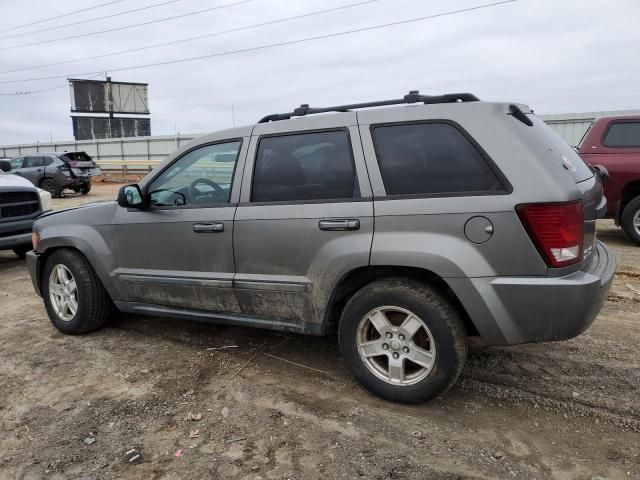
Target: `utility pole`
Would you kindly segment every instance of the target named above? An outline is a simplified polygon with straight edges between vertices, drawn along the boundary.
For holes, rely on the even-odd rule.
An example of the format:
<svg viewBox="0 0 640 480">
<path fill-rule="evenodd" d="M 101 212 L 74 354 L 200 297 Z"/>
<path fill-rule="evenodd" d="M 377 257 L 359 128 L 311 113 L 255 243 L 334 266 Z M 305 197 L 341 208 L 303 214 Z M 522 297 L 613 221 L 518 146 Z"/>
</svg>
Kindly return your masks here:
<svg viewBox="0 0 640 480">
<path fill-rule="evenodd" d="M 106 80 L 107 94 L 109 119 L 108 120 L 108 138 L 112 138 L 113 111 L 113 99 L 112 88 L 111 77 L 107 75 Z"/>
</svg>

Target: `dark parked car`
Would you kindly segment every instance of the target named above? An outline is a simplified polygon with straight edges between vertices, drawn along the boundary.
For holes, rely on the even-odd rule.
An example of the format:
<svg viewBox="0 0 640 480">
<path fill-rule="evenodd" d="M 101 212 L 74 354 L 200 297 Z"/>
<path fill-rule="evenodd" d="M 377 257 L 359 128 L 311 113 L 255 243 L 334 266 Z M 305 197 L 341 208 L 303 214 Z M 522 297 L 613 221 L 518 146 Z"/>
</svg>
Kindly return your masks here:
<svg viewBox="0 0 640 480">
<path fill-rule="evenodd" d="M 9 162 L 5 159 L 0 159 L 0 250 L 12 249 L 17 255 L 23 258 L 27 251 L 31 249 L 32 240 L 31 233 L 34 219 L 45 211 L 51 210 L 52 204 L 50 193 L 35 187 L 29 182 L 23 178 L 5 173 L 10 169 Z"/>
<path fill-rule="evenodd" d="M 50 192 L 53 197 L 59 197 L 64 189 L 68 189 L 85 194 L 89 193 L 91 186 L 91 178 L 100 174 L 100 170 L 89 155 L 84 152 L 67 152 L 59 153 L 55 152 L 47 153 L 40 152 L 14 158 L 10 160 L 11 173 L 28 179 L 36 186 Z"/>
</svg>

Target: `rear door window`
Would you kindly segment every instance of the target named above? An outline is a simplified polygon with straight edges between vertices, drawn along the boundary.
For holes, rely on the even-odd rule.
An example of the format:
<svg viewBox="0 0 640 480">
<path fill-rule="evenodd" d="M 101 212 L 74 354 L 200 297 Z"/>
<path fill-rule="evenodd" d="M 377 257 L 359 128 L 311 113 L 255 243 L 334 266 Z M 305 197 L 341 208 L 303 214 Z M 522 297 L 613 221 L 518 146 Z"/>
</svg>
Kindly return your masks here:
<svg viewBox="0 0 640 480">
<path fill-rule="evenodd" d="M 498 193 L 506 191 L 505 186 L 479 150 L 457 127 L 445 122 L 429 122 L 424 123 L 372 126 L 372 134 L 376 153 L 387 195 L 413 195 L 417 194 L 436 195 L 452 195 L 493 192 Z"/>
<path fill-rule="evenodd" d="M 274 202 L 311 201 L 327 199 L 349 199 L 359 195 L 356 185 L 356 174 L 347 130 L 338 130 L 262 137 L 259 142 L 255 162 L 251 201 L 256 202 Z"/>
<path fill-rule="evenodd" d="M 603 143 L 605 147 L 627 147 L 640 147 L 640 121 L 626 121 L 624 122 L 615 122 L 610 125 L 606 132 Z"/>
<path fill-rule="evenodd" d="M 26 156 L 23 163 L 23 168 L 29 168 L 40 167 L 44 166 L 44 158 L 41 156 Z"/>
</svg>

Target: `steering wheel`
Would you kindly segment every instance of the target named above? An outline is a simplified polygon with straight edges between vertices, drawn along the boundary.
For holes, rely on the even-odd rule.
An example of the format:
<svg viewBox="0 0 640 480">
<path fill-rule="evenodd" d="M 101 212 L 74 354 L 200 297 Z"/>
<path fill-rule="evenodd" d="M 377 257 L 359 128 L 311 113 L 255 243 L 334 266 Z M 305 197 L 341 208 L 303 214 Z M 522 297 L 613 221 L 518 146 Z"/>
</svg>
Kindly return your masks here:
<svg viewBox="0 0 640 480">
<path fill-rule="evenodd" d="M 211 187 L 218 193 L 222 195 L 226 195 L 226 192 L 216 183 L 208 178 L 201 177 L 195 180 L 190 184 L 190 190 L 192 198 L 194 198 L 202 195 L 204 193 L 196 188 L 196 185 L 203 183 Z"/>
</svg>

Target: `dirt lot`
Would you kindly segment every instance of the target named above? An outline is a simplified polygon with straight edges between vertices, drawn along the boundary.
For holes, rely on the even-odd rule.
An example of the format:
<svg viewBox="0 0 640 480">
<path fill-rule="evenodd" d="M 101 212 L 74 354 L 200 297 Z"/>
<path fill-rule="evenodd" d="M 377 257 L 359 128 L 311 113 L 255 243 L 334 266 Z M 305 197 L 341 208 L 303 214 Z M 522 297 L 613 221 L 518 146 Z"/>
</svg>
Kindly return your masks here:
<svg viewBox="0 0 640 480">
<path fill-rule="evenodd" d="M 640 248 L 631 246 L 610 222 L 599 225 L 599 236 L 615 250 L 620 268 L 605 308 L 588 332 L 571 341 L 504 348 L 473 348 L 461 382 L 445 396 L 425 406 L 396 405 L 374 398 L 355 383 L 342 364 L 334 337 L 314 338 L 199 323 L 121 315 L 99 332 L 80 337 L 64 336 L 51 327 L 40 299 L 34 294 L 25 265 L 10 252 L 0 252 L 0 478 L 198 478 L 293 479 L 360 478 L 374 479 L 532 478 L 640 478 Z M 87 197 L 70 197 L 54 201 L 56 208 L 115 196 L 118 185 L 98 184 Z"/>
</svg>

